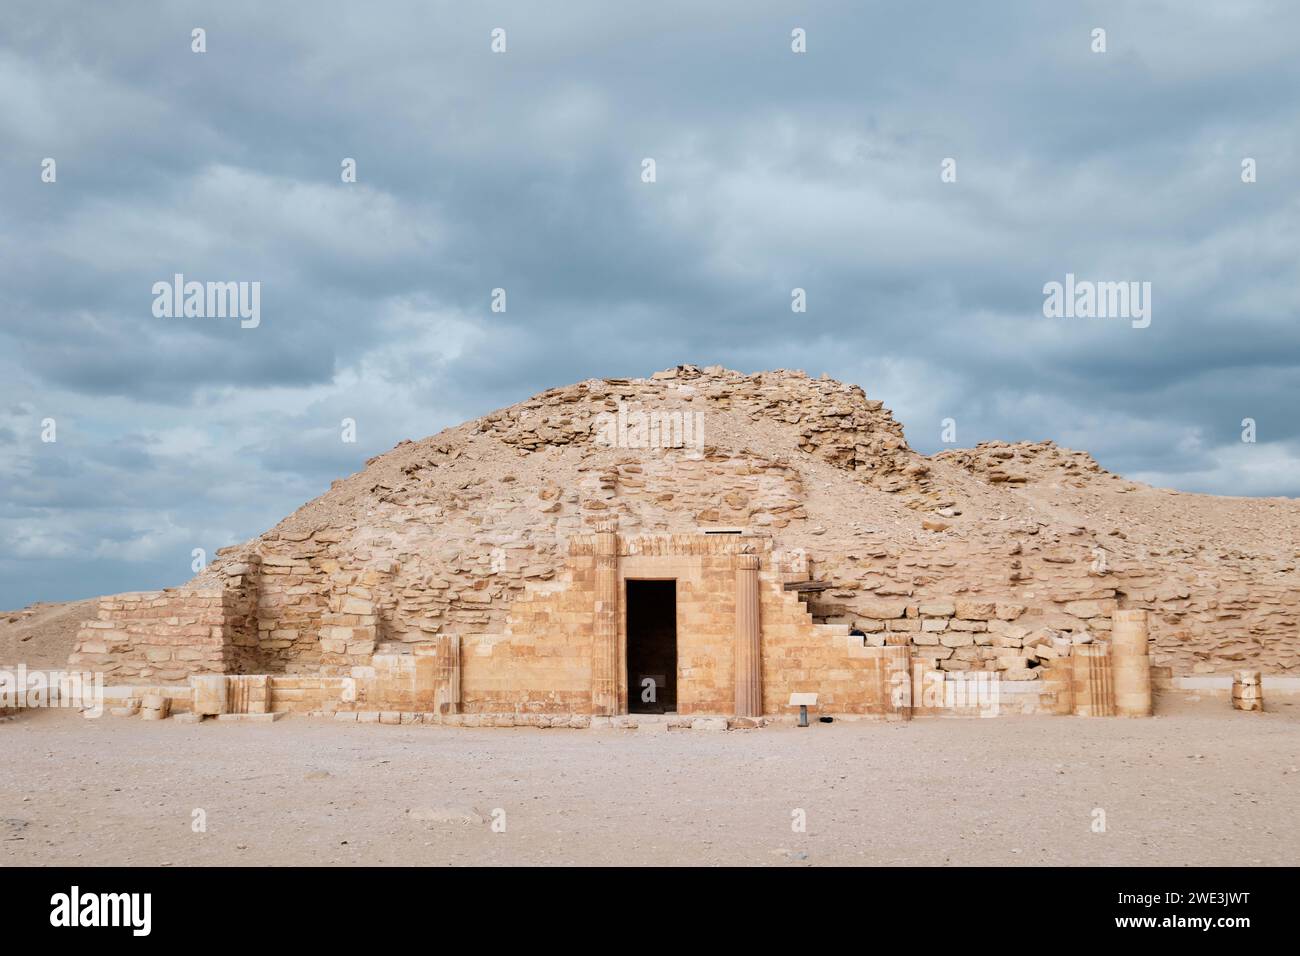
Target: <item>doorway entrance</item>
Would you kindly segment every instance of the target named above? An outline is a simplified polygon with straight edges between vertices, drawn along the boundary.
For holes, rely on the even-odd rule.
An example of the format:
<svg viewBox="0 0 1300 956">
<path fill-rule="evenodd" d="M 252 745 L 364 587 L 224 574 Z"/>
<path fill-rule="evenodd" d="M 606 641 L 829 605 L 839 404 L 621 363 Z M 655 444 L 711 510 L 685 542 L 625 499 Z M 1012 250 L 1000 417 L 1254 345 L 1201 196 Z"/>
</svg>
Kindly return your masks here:
<svg viewBox="0 0 1300 956">
<path fill-rule="evenodd" d="M 626 580 L 628 713 L 659 713 L 676 712 L 677 705 L 676 580 Z"/>
</svg>

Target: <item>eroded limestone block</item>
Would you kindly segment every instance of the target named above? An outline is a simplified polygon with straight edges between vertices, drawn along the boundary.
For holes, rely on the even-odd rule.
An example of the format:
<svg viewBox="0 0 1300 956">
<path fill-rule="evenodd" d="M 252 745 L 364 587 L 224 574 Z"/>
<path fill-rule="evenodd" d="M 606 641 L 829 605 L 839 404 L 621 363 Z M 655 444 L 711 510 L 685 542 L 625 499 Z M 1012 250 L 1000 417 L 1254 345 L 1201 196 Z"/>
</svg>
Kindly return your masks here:
<svg viewBox="0 0 1300 956">
<path fill-rule="evenodd" d="M 718 717 L 708 717 L 706 718 L 696 718 L 691 721 L 690 730 L 717 732 L 728 730 L 728 723 L 726 718 Z"/>
<path fill-rule="evenodd" d="M 146 720 L 161 720 L 169 716 L 171 701 L 166 696 L 150 694 L 143 697 L 141 704 L 141 717 Z"/>
<path fill-rule="evenodd" d="M 199 716 L 215 716 L 228 712 L 228 685 L 226 675 L 217 675 L 208 675 L 190 676 L 190 682 L 192 693 L 192 711 Z"/>
</svg>

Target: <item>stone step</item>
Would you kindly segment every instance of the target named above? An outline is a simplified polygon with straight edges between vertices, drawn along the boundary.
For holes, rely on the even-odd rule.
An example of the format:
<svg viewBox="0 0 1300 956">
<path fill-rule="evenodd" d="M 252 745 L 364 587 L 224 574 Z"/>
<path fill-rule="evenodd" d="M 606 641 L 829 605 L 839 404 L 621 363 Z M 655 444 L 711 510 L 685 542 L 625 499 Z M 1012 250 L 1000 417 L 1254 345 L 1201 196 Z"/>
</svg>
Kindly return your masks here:
<svg viewBox="0 0 1300 956">
<path fill-rule="evenodd" d="M 826 624 L 812 623 L 811 625 L 817 633 L 834 638 L 841 638 L 846 637 L 850 634 L 851 627 L 846 624 Z"/>
</svg>

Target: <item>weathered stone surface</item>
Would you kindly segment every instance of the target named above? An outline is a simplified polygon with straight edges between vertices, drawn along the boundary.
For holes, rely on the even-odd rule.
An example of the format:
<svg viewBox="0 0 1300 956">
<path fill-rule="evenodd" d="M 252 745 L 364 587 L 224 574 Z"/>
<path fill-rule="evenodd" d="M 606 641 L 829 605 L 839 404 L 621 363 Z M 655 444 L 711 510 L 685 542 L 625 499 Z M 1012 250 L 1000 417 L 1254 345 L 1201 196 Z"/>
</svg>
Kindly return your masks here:
<svg viewBox="0 0 1300 956">
<path fill-rule="evenodd" d="M 215 716 L 227 712 L 228 691 L 226 678 L 221 675 L 203 675 L 189 678 L 192 691 L 191 711 L 200 716 Z"/>
<path fill-rule="evenodd" d="M 877 600 L 873 599 L 862 602 L 855 610 L 859 617 L 881 620 L 885 620 L 905 617 L 907 606 L 905 601 Z"/>
<path fill-rule="evenodd" d="M 960 600 L 955 603 L 955 616 L 960 619 L 969 620 L 987 620 L 996 616 L 996 606 L 995 602 Z"/>
<path fill-rule="evenodd" d="M 618 517 L 618 582 L 638 575 L 676 580 L 680 620 L 677 702 L 684 723 L 734 707 L 735 560 L 743 552 L 759 558 L 763 713 L 788 714 L 782 703 L 792 690 L 820 690 L 828 712 L 880 713 L 881 655 L 903 645 L 953 671 L 992 667 L 997 659 L 1048 661 L 1069 654 L 1070 640 L 1106 639 L 1116 606 L 1151 611 L 1151 663 L 1180 672 L 1226 673 L 1246 666 L 1283 674 L 1300 670 L 1300 589 L 1294 541 L 1300 539 L 1300 508 L 1288 501 L 1234 502 L 1154 490 L 1108 475 L 1089 456 L 1044 442 L 988 443 L 926 457 L 913 452 L 887 409 L 854 386 L 784 370 L 757 375 L 683 365 L 655 378 L 592 380 L 546 392 L 430 438 L 402 443 L 253 541 L 221 551 L 213 564 L 184 588 L 106 596 L 81 630 L 71 664 L 105 671 L 111 683 L 147 686 L 211 674 L 271 674 L 268 706 L 407 719 L 416 714 L 516 725 L 543 726 L 537 715 L 590 723 L 597 556 L 589 543 L 600 522 Z M 418 645 L 443 636 L 458 640 L 461 714 L 436 712 L 432 699 L 451 680 L 444 669 L 404 662 Z M 664 413 L 639 433 L 619 425 L 640 412 Z M 1072 500 L 1068 521 L 1050 506 L 1058 491 Z M 685 430 L 698 412 L 705 429 L 698 442 Z M 818 587 L 800 596 L 783 586 L 800 582 Z M 624 592 L 616 587 L 614 617 L 622 621 Z M 848 641 L 851 625 L 868 635 Z"/>
<path fill-rule="evenodd" d="M 934 602 L 930 603 L 922 603 L 919 607 L 919 613 L 925 617 L 950 617 L 954 615 L 956 611 L 955 605 L 950 602 Z"/>
<path fill-rule="evenodd" d="M 690 725 L 690 729 L 698 731 L 726 731 L 728 728 L 728 722 L 726 718 L 716 717 L 710 718 L 697 718 L 693 720 Z"/>
</svg>

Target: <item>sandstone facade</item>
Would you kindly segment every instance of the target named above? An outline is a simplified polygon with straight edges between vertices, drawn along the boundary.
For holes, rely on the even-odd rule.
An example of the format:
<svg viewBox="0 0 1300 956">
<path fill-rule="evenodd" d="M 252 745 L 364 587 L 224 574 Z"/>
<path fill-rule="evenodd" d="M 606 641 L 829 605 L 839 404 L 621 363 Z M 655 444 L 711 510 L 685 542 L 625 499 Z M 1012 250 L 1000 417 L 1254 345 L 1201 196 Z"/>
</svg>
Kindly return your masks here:
<svg viewBox="0 0 1300 956">
<path fill-rule="evenodd" d="M 309 709 L 371 710 L 421 711 L 462 719 L 476 713 L 601 715 L 602 699 L 627 712 L 625 582 L 645 577 L 676 580 L 678 712 L 733 715 L 737 697 L 737 566 L 757 562 L 761 710 L 779 714 L 792 691 L 818 692 L 824 709 L 844 713 L 889 713 L 880 681 L 899 647 L 930 673 L 994 672 L 1010 683 L 1043 682 L 1055 660 L 1075 644 L 1106 640 L 1116 609 L 1150 611 L 1151 664 L 1177 674 L 1226 673 L 1246 665 L 1269 674 L 1300 673 L 1300 579 L 1295 564 L 1300 507 L 1291 500 L 1212 498 L 1149 488 L 1107 473 L 1088 456 L 1047 443 L 993 444 L 926 457 L 911 450 L 888 410 L 854 386 L 784 371 L 752 375 L 686 366 L 639 380 L 595 380 L 552 391 L 419 442 L 404 442 L 252 542 L 225 550 L 194 582 L 178 589 L 107 597 L 81 632 L 71 665 L 103 671 L 112 684 L 160 685 L 204 674 L 269 675 L 272 695 Z M 702 425 L 702 434 L 644 427 L 653 417 Z M 615 554 L 600 554 L 601 534 L 613 535 Z M 1033 694 L 1052 703 L 1056 685 Z"/>
</svg>

